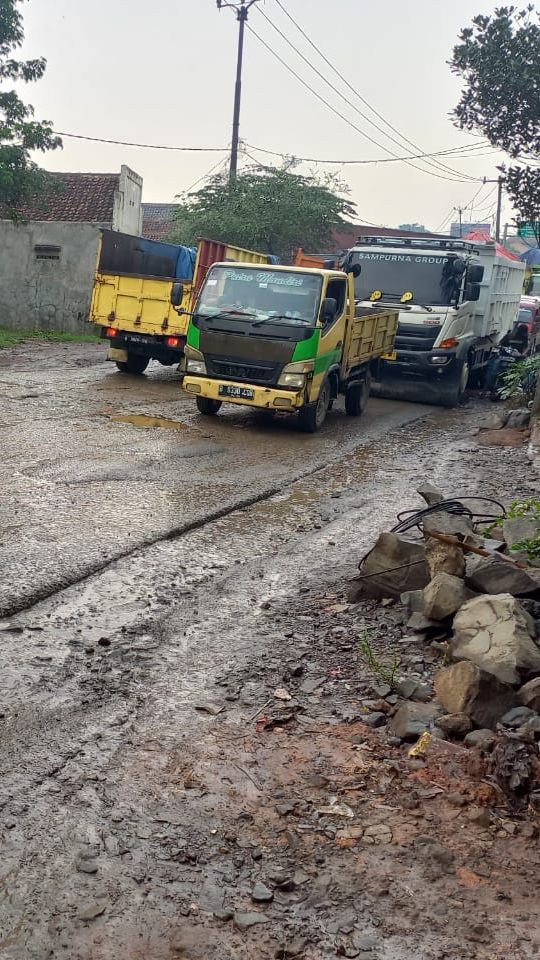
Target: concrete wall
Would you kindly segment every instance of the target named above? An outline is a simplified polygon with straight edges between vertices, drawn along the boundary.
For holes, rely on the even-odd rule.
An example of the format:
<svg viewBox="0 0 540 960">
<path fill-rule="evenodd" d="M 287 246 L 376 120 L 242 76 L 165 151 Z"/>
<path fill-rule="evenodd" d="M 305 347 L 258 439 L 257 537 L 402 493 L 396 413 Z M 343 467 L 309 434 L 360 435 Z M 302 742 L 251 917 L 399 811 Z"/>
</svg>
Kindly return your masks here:
<svg viewBox="0 0 540 960">
<path fill-rule="evenodd" d="M 34 222 L 17 226 L 8 221 L 0 220 L 0 326 L 12 329 L 36 329 L 66 332 L 90 332 L 92 328 L 85 323 L 89 314 L 97 257 L 100 226 L 111 228 L 111 224 L 93 224 L 78 222 Z M 36 246 L 49 249 L 36 250 Z"/>
<path fill-rule="evenodd" d="M 121 166 L 119 189 L 115 196 L 112 225 L 112 229 L 123 233 L 140 236 L 142 232 L 142 195 L 143 179 L 134 171 L 125 165 Z"/>
</svg>

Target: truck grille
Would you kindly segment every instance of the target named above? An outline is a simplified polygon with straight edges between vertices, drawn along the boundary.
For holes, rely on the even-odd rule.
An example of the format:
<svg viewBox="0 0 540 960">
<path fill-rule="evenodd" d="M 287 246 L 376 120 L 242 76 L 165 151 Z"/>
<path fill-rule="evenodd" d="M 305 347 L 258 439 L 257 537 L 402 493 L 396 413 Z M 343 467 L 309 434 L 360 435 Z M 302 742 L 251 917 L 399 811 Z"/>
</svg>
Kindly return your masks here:
<svg viewBox="0 0 540 960">
<path fill-rule="evenodd" d="M 282 364 L 270 363 L 263 363 L 257 364 L 224 360 L 207 356 L 205 358 L 208 375 L 213 377 L 251 383 L 272 384 L 277 383 L 281 370 Z"/>
<path fill-rule="evenodd" d="M 433 349 L 436 340 L 441 330 L 442 324 L 436 324 L 423 326 L 415 324 L 410 324 L 399 322 L 395 345 L 396 351 L 405 350 L 423 352 L 427 352 Z"/>
</svg>

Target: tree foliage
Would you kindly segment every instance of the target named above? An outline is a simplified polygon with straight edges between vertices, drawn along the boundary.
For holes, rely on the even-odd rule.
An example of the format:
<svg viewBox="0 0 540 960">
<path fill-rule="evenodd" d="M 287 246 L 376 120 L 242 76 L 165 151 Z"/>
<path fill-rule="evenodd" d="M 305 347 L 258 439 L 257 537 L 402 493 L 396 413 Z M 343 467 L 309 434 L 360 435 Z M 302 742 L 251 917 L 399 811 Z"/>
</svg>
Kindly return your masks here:
<svg viewBox="0 0 540 960">
<path fill-rule="evenodd" d="M 465 86 L 454 114 L 460 127 L 471 131 L 480 130 L 494 146 L 501 148 L 514 158 L 524 155 L 540 156 L 540 15 L 532 5 L 519 12 L 515 6 L 499 7 L 492 16 L 479 15 L 473 19 L 473 26 L 462 30 L 459 43 L 454 47 L 451 69 L 465 80 Z"/>
<path fill-rule="evenodd" d="M 518 213 L 518 222 L 537 222 L 540 218 L 540 177 L 536 167 L 524 165 L 528 160 L 540 157 L 540 14 L 531 3 L 524 10 L 512 5 L 497 8 L 493 15 L 477 15 L 470 26 L 462 30 L 450 63 L 451 69 L 465 81 L 461 97 L 453 113 L 458 126 L 469 131 L 480 131 L 492 145 L 505 151 L 514 159 L 522 161 L 521 165 L 510 166 L 506 172 L 508 192 Z"/>
<path fill-rule="evenodd" d="M 511 200 L 519 215 L 518 220 L 518 226 L 526 224 L 532 226 L 537 245 L 540 245 L 540 168 L 523 167 L 513 166 L 506 171 L 506 188 Z"/>
<path fill-rule="evenodd" d="M 290 163 L 286 168 L 255 167 L 240 174 L 230 183 L 224 174 L 212 178 L 203 188 L 187 198 L 180 205 L 177 215 L 177 225 L 171 239 L 181 243 L 193 243 L 198 237 L 206 236 L 246 248 L 277 255 L 283 259 L 291 259 L 297 246 L 315 253 L 329 243 L 333 231 L 347 222 L 343 218 L 354 215 L 354 207 L 343 195 L 348 188 L 334 175 L 318 176 L 303 176 L 292 172 Z"/>
<path fill-rule="evenodd" d="M 33 82 L 41 78 L 45 72 L 46 62 L 43 58 L 25 61 L 16 60 L 12 54 L 22 45 L 24 37 L 22 16 L 19 7 L 22 0 L 0 0 L 0 202 L 3 212 L 15 220 L 21 203 L 43 184 L 44 174 L 31 159 L 30 151 L 35 150 L 44 152 L 59 147 L 62 141 L 55 136 L 49 122 L 38 122 L 33 119 L 34 112 L 32 107 L 21 100 L 12 84 L 19 82 Z"/>
</svg>

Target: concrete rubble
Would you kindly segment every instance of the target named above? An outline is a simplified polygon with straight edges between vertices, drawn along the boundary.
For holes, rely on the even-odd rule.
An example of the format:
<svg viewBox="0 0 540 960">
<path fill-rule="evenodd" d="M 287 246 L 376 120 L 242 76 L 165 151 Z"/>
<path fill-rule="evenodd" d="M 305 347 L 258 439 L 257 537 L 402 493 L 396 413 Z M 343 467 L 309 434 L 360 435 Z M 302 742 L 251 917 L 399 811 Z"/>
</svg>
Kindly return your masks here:
<svg viewBox="0 0 540 960">
<path fill-rule="evenodd" d="M 402 642 L 420 644 L 433 656 L 444 656 L 444 663 L 436 674 L 434 699 L 426 684 L 427 696 L 420 703 L 413 692 L 422 686 L 417 678 L 397 678 L 391 686 L 398 697 L 396 705 L 380 712 L 391 740 L 409 743 L 427 735 L 458 742 L 488 754 L 504 737 L 513 736 L 526 743 L 540 742 L 540 573 L 524 554 L 512 550 L 515 545 L 538 536 L 539 524 L 524 517 L 502 520 L 487 530 L 463 501 L 446 499 L 444 493 L 428 483 L 417 490 L 428 506 L 393 532 L 380 535 L 375 548 L 360 568 L 360 576 L 372 574 L 367 581 L 361 579 L 361 592 L 369 582 L 370 597 L 400 597 L 409 636 Z M 410 563 L 408 571 L 400 565 Z"/>
</svg>

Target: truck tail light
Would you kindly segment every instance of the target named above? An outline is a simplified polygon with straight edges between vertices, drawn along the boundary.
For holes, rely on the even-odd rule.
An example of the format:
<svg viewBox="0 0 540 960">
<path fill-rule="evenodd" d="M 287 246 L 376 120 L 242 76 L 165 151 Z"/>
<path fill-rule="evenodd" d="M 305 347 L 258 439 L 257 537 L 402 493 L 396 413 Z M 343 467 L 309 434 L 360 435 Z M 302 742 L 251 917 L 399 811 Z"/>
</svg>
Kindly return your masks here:
<svg viewBox="0 0 540 960">
<path fill-rule="evenodd" d="M 105 336 L 108 338 L 113 338 L 119 335 L 119 329 L 112 327 L 107 327 L 105 332 Z"/>
<path fill-rule="evenodd" d="M 174 336 L 170 336 L 166 338 L 166 345 L 171 348 L 177 348 L 181 347 L 183 342 L 181 337 Z"/>
<path fill-rule="evenodd" d="M 451 337 L 442 341 L 440 345 L 440 349 L 451 349 L 457 347 L 459 344 L 459 340 Z"/>
</svg>

